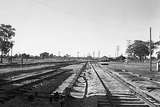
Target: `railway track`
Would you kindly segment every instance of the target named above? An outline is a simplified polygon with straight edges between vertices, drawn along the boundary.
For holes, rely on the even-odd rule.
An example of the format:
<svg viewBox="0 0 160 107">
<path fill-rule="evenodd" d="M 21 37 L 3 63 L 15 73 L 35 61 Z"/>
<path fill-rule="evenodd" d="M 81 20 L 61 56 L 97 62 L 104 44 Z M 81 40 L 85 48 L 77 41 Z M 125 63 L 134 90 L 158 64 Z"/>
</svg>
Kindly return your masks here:
<svg viewBox="0 0 160 107">
<path fill-rule="evenodd" d="M 115 72 L 124 77 L 128 79 L 133 82 L 144 81 L 149 83 L 153 85 L 152 86 L 146 87 L 145 86 L 145 90 L 147 90 L 149 92 L 155 89 L 159 89 L 160 85 L 160 82 L 158 81 L 152 80 L 151 78 L 147 77 L 143 77 L 142 75 L 130 72 L 124 69 L 120 70 L 121 69 L 117 70 L 114 70 Z"/>
<path fill-rule="evenodd" d="M 55 62 L 42 62 L 28 63 L 21 64 L 21 63 L 10 64 L 6 64 L 0 65 L 0 69 L 5 68 L 12 68 L 23 67 L 21 66 L 26 67 L 32 66 L 43 65 L 56 64 L 70 63 L 75 62 L 77 61 L 59 61 Z"/>
<path fill-rule="evenodd" d="M 8 69 L 7 72 L 1 73 L 0 76 L 1 79 L 9 77 L 13 76 L 11 77 L 24 73 L 28 73 L 37 72 L 38 71 L 39 72 L 43 70 L 55 69 L 56 67 L 68 64 L 73 64 L 82 63 L 80 62 L 70 62 L 72 61 L 68 62 L 58 63 L 52 65 L 51 63 L 45 63 L 43 67 L 42 65 L 37 67 L 32 67 L 30 68 L 29 66 L 24 68 L 23 70 L 23 67 L 21 67 L 15 70 L 15 69 L 12 70 L 11 68 L 10 72 Z M 7 68 L 4 70 L 5 71 Z"/>
<path fill-rule="evenodd" d="M 68 86 L 63 90 L 62 94 L 66 96 L 71 96 L 71 91 L 78 80 L 80 76 L 81 77 L 82 72 L 84 72 L 88 63 L 87 61 L 82 67 L 79 72 L 76 73 L 76 74 Z"/>
<path fill-rule="evenodd" d="M 95 107 L 158 107 L 160 106 L 160 102 L 155 99 L 146 93 L 145 93 L 138 89 L 127 81 L 126 81 L 111 71 L 109 70 L 104 69 L 99 63 L 93 62 L 86 62 L 78 72 L 77 72 L 69 83 L 63 91 L 62 93 L 59 93 L 60 97 L 56 97 L 57 101 L 61 103 L 64 107 L 76 107 L 74 106 L 80 107 L 84 105 L 84 107 L 93 107 L 88 105 L 92 104 Z M 4 87 L 8 88 L 8 85 L 1 84 L 0 93 L 0 102 L 3 103 L 15 97 L 15 96 L 24 95 L 28 97 L 29 98 L 35 97 L 42 98 L 48 98 L 51 103 L 55 98 L 55 94 L 57 94 L 58 93 L 38 94 L 36 93 L 30 88 L 46 80 L 48 81 L 49 80 L 68 71 L 69 70 L 59 70 L 59 68 L 58 68 L 51 71 L 46 71 L 46 73 L 38 74 L 37 77 L 33 75 L 33 77 L 27 77 L 26 80 L 22 78 L 21 80 L 11 81 L 13 82 L 8 83 L 10 87 L 11 86 L 16 85 L 16 86 L 11 88 L 5 89 L 2 88 Z M 90 100 L 87 99 L 93 98 L 93 96 L 95 101 L 91 101 L 91 103 L 86 103 Z M 97 89 L 100 88 L 101 91 L 92 91 Z M 76 97 L 81 95 L 81 98 Z M 76 89 L 80 89 L 78 91 L 74 90 Z M 96 88 L 95 89 L 96 84 L 98 87 Z M 29 82 L 24 82 L 22 81 L 27 81 Z M 98 92 L 99 94 L 96 93 Z M 99 93 L 102 92 L 101 94 Z"/>
<path fill-rule="evenodd" d="M 104 88 L 106 92 L 106 96 L 98 96 L 97 107 L 159 107 L 160 105 L 160 104 L 157 100 L 150 96 L 145 93 L 142 92 L 138 90 L 132 85 L 125 81 L 121 78 L 118 76 L 114 74 L 110 71 L 105 71 L 107 70 L 102 69 L 98 63 L 92 63 L 91 65 L 93 69 L 100 81 Z"/>
<path fill-rule="evenodd" d="M 47 81 L 54 78 L 55 77 L 64 73 L 71 70 L 72 69 L 64 70 L 60 70 L 61 67 L 64 67 L 72 64 L 61 64 L 63 65 L 58 65 L 53 68 L 55 69 L 49 70 L 48 70 L 45 72 L 22 78 L 10 81 L 0 83 L 0 102 L 3 103 L 13 98 L 18 95 L 23 95 L 25 93 L 32 93 L 31 87 L 40 83 L 47 80 Z"/>
<path fill-rule="evenodd" d="M 30 74 L 32 75 L 26 76 L 21 76 L 23 77 L 19 76 L 15 76 L 18 77 L 9 81 L 5 81 L 0 83 L 0 87 L 7 85 L 9 85 L 15 83 L 22 82 L 27 80 L 39 78 L 39 77 L 51 74 L 57 70 L 55 69 L 58 69 L 62 67 L 64 67 L 69 65 L 71 64 L 61 64 L 63 65 L 58 65 L 45 67 L 40 69 L 40 67 L 37 71 L 37 69 L 33 71 L 35 72 Z M 24 73 L 33 72 L 29 70 L 26 70 L 29 72 L 22 72 Z M 39 70 L 43 70 L 43 72 L 40 72 L 39 74 Z"/>
</svg>

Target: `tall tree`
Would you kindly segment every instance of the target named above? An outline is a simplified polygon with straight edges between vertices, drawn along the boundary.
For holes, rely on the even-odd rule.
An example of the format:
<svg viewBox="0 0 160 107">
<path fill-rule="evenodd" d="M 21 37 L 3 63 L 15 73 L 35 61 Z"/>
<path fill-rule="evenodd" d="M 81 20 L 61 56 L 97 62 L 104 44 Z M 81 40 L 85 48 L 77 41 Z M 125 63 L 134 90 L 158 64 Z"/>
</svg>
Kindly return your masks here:
<svg viewBox="0 0 160 107">
<path fill-rule="evenodd" d="M 160 44 L 157 43 L 159 42 L 155 42 L 151 41 L 151 54 L 153 54 L 155 49 L 157 49 L 157 46 L 160 45 Z M 149 49 L 150 47 L 150 42 L 148 41 L 144 43 L 146 44 Z"/>
<path fill-rule="evenodd" d="M 14 44 L 13 45 L 12 37 L 16 36 L 15 35 L 15 28 L 14 28 L 10 25 L 1 24 L 0 27 L 0 44 L 1 58 L 1 63 L 3 63 L 3 56 L 9 53 L 9 52 L 12 48 Z"/>
<path fill-rule="evenodd" d="M 149 55 L 149 49 L 145 42 L 140 40 L 135 40 L 134 42 L 127 47 L 126 52 L 127 53 L 131 56 L 138 57 L 141 62 L 143 58 Z"/>
</svg>

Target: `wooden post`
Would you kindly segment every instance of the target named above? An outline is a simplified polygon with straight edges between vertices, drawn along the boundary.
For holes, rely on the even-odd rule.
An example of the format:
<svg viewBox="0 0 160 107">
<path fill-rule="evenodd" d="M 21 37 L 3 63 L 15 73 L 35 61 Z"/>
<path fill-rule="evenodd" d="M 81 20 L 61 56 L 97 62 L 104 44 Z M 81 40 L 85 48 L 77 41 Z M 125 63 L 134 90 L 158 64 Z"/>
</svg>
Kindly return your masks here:
<svg viewBox="0 0 160 107">
<path fill-rule="evenodd" d="M 150 26 L 150 46 L 149 50 L 150 54 L 150 72 L 152 72 L 152 61 L 151 48 L 151 43 L 152 42 L 151 38 L 152 40 L 151 35 L 151 30 L 152 30 Z"/>
</svg>

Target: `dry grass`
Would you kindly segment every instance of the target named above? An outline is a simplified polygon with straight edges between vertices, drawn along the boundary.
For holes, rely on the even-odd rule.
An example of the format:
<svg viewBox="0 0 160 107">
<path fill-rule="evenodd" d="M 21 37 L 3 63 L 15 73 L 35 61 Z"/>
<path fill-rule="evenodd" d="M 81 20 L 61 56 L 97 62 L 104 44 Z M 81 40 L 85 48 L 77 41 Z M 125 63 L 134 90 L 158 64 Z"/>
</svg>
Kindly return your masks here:
<svg viewBox="0 0 160 107">
<path fill-rule="evenodd" d="M 160 73 L 156 71 L 156 64 L 152 64 L 152 72 L 149 71 L 149 63 L 131 63 L 127 64 L 122 62 L 123 63 L 116 63 L 110 62 L 109 65 L 102 65 L 104 66 L 112 69 L 117 71 L 121 69 L 127 70 L 127 71 L 142 75 L 143 76 L 158 80 L 158 79 L 160 75 Z"/>
</svg>

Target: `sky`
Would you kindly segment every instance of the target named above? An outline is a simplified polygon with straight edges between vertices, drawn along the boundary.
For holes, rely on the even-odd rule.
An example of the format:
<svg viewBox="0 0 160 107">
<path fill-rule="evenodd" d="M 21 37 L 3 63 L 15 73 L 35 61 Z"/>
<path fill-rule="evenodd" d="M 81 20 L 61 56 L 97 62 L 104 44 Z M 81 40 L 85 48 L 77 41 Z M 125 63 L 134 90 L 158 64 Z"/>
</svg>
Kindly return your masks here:
<svg viewBox="0 0 160 107">
<path fill-rule="evenodd" d="M 152 39 L 155 41 L 160 40 L 160 0 L 0 0 L 0 24 L 9 24 L 16 29 L 16 35 L 14 38 L 15 44 L 13 48 L 13 53 L 28 53 L 34 55 L 39 55 L 39 53 L 47 51 L 57 56 L 59 51 L 61 55 L 69 54 L 73 56 L 77 56 L 77 52 L 79 52 L 79 56 L 83 56 L 92 55 L 94 51 L 96 56 L 98 56 L 98 52 L 100 52 L 100 56 L 116 56 L 117 47 L 119 47 L 118 55 L 125 54 L 125 50 L 127 47 L 127 40 L 149 40 L 149 27 L 152 27 Z"/>
</svg>

